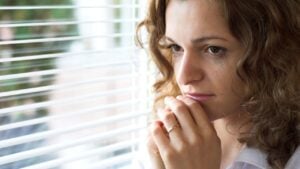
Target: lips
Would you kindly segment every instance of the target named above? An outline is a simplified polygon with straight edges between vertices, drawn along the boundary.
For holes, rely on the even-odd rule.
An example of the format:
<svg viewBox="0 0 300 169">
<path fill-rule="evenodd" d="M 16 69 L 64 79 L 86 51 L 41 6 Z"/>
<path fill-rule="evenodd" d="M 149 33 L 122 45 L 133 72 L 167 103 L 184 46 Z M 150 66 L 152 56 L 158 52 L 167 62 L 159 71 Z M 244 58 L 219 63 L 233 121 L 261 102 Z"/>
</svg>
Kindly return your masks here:
<svg viewBox="0 0 300 169">
<path fill-rule="evenodd" d="M 185 96 L 190 98 L 196 101 L 200 102 L 204 102 L 210 99 L 215 96 L 214 94 L 198 93 L 186 93 Z"/>
</svg>

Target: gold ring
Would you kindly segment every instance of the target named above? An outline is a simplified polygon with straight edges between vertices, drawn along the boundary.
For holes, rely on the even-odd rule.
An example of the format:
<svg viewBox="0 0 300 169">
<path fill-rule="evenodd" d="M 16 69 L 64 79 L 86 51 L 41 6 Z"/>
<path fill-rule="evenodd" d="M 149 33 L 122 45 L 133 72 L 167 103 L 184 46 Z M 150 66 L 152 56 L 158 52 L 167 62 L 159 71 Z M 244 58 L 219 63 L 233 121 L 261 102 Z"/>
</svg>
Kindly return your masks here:
<svg viewBox="0 0 300 169">
<path fill-rule="evenodd" d="M 176 128 L 180 126 L 177 124 L 173 125 L 169 130 L 168 128 L 167 132 L 170 133 Z"/>
</svg>

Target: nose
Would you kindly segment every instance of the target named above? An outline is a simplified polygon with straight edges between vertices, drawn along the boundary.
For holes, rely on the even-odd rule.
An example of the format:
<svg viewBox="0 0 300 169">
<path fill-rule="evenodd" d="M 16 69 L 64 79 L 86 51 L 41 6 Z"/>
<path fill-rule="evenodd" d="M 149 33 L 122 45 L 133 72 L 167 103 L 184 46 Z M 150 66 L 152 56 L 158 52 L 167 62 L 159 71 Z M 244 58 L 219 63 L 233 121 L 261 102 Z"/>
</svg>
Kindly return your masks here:
<svg viewBox="0 0 300 169">
<path fill-rule="evenodd" d="M 180 85 L 188 85 L 195 82 L 199 82 L 202 81 L 205 76 L 204 66 L 204 62 L 202 61 L 201 60 L 200 56 L 198 56 L 195 54 L 191 52 L 186 52 L 177 62 L 175 66 L 175 72 L 177 83 Z"/>
</svg>

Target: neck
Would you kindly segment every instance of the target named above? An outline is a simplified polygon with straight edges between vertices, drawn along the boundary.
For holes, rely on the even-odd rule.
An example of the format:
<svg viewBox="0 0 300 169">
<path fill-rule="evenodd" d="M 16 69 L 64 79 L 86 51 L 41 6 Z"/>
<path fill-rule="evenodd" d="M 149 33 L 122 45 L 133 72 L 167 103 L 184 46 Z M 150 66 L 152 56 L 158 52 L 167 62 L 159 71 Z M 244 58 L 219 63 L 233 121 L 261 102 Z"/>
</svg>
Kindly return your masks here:
<svg viewBox="0 0 300 169">
<path fill-rule="evenodd" d="M 233 163 L 243 147 L 243 144 L 238 141 L 239 136 L 240 138 L 240 133 L 243 132 L 248 131 L 249 127 L 245 127 L 241 128 L 241 123 L 245 122 L 245 118 L 238 117 L 239 119 L 235 117 L 227 117 L 214 121 L 213 124 L 219 137 L 221 141 L 222 155 L 221 161 L 221 165 L 220 169 L 224 169 L 226 168 Z"/>
</svg>

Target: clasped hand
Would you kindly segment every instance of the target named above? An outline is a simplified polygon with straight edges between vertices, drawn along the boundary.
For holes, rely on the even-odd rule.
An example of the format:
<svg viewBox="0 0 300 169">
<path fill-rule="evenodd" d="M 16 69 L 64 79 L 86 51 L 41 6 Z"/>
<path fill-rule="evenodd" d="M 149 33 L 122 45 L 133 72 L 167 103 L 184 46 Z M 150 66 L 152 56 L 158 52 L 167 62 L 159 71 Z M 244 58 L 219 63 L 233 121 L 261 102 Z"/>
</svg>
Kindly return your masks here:
<svg viewBox="0 0 300 169">
<path fill-rule="evenodd" d="M 158 112 L 157 111 L 159 119 L 151 124 L 149 128 L 149 136 L 147 145 L 152 163 L 154 169 L 220 169 L 221 153 L 221 146 L 220 141 L 212 124 L 199 103 L 189 98 L 182 96 L 177 96 L 176 98 L 172 97 L 166 97 L 165 102 L 166 108 Z"/>
</svg>

